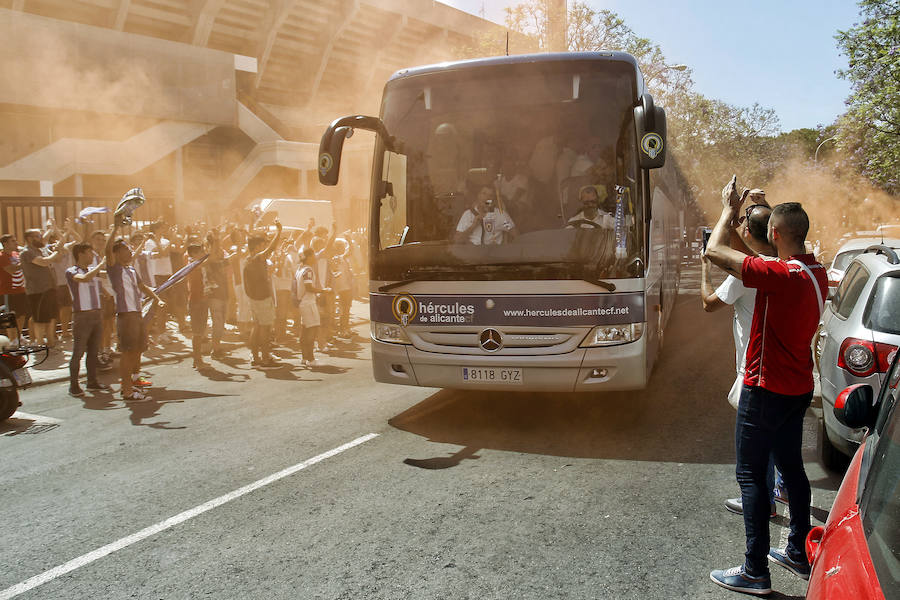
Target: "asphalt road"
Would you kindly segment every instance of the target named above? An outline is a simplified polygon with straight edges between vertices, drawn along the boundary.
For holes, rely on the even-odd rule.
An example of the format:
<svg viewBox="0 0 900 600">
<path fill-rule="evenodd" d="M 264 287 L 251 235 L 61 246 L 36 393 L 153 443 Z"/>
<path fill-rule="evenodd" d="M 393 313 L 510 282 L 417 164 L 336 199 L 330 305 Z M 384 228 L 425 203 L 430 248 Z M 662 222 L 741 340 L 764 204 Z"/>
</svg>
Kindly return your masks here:
<svg viewBox="0 0 900 600">
<path fill-rule="evenodd" d="M 0 598 L 11 597 L 13 587 L 45 573 L 39 585 L 21 593 L 19 599 L 118 598 L 364 599 L 737 598 L 709 581 L 708 571 L 741 563 L 744 543 L 742 518 L 723 510 L 723 499 L 737 494 L 733 464 L 733 411 L 724 399 L 734 374 L 729 311 L 704 315 L 695 294 L 680 296 L 650 388 L 641 393 L 593 395 L 461 392 L 390 386 L 371 382 L 368 346 L 361 339 L 311 372 L 290 357 L 282 370 L 250 371 L 246 350 L 198 375 L 187 360 L 153 366 L 153 401 L 127 406 L 111 394 L 73 400 L 59 383 L 25 391 L 22 410 L 36 417 L 0 426 L 0 531 Z M 814 522 L 825 520 L 840 480 L 817 463 L 816 411 L 809 411 L 805 439 L 807 469 L 813 488 Z M 806 583 L 777 566 L 772 569 L 774 597 L 802 598 Z M 787 523 L 782 505 L 771 527 L 773 546 L 785 535 Z"/>
</svg>

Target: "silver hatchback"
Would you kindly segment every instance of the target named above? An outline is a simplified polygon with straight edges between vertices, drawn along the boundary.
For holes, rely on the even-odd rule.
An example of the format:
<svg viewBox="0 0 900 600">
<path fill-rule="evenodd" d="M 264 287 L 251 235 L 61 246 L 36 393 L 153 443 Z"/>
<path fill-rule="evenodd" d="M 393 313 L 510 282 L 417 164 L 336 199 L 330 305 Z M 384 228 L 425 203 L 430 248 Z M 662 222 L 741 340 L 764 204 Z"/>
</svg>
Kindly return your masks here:
<svg viewBox="0 0 900 600">
<path fill-rule="evenodd" d="M 834 468 L 847 460 L 840 455 L 852 456 L 862 439 L 865 431 L 849 429 L 834 417 L 834 402 L 840 392 L 850 385 L 860 383 L 870 384 L 878 390 L 900 344 L 900 248 L 878 245 L 869 247 L 850 264 L 831 301 L 826 306 L 814 346 L 819 375 L 824 417 L 824 434 L 822 438 L 822 460 L 827 467 Z"/>
</svg>

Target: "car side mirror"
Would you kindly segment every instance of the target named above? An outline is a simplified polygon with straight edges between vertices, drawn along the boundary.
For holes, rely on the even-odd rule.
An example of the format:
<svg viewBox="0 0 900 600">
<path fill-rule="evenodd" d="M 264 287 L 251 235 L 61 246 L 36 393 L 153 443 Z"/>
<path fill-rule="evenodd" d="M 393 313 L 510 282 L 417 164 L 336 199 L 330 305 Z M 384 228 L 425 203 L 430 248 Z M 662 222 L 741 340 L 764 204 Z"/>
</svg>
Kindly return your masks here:
<svg viewBox="0 0 900 600">
<path fill-rule="evenodd" d="M 855 429 L 874 426 L 878 412 L 877 406 L 874 401 L 874 392 L 872 386 L 865 384 L 856 384 L 848 387 L 841 392 L 836 399 L 833 411 L 835 416 L 840 422 L 848 427 Z"/>
</svg>

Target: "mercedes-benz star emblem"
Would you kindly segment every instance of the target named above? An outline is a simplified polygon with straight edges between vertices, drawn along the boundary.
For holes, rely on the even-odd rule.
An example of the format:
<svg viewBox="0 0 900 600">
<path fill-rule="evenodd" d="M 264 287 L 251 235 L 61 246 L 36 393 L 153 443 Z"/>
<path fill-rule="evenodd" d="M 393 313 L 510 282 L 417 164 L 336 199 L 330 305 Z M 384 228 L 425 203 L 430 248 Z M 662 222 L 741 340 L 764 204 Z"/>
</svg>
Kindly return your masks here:
<svg viewBox="0 0 900 600">
<path fill-rule="evenodd" d="M 502 338 L 500 332 L 494 329 L 486 329 L 481 332 L 479 339 L 480 346 L 487 352 L 495 352 L 503 347 Z"/>
</svg>

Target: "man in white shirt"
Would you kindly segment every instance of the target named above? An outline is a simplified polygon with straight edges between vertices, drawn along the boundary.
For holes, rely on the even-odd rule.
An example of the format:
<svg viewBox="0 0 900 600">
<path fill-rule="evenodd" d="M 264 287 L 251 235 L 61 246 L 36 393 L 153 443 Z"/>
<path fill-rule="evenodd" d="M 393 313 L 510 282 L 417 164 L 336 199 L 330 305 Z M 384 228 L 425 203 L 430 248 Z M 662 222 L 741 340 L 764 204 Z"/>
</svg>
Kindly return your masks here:
<svg viewBox="0 0 900 600">
<path fill-rule="evenodd" d="M 714 312 L 728 305 L 734 307 L 733 330 L 735 349 L 736 378 L 728 395 L 728 400 L 732 407 L 737 409 L 744 378 L 744 367 L 756 297 L 756 289 L 744 287 L 741 280 L 729 274 L 721 285 L 713 291 L 709 273 L 710 263 L 704 254 L 701 264 L 701 298 L 705 312 Z M 758 202 L 748 206 L 736 229 L 733 233 L 732 246 L 741 243 L 757 255 L 775 256 L 775 251 L 770 245 L 767 238 L 767 227 L 771 210 L 760 190 L 753 190 L 761 193 L 751 197 Z M 767 481 L 770 492 L 771 517 L 776 515 L 774 500 L 784 501 L 786 496 L 780 481 L 776 481 L 774 463 L 770 457 Z M 743 510 L 740 497 L 726 499 L 725 504 L 727 510 L 740 514 Z"/>
<path fill-rule="evenodd" d="M 613 216 L 599 208 L 601 201 L 606 198 L 606 191 L 604 187 L 588 185 L 581 188 L 579 193 L 579 197 L 582 203 L 582 210 L 567 221 L 567 228 L 596 228 L 613 229 L 615 224 Z"/>
<path fill-rule="evenodd" d="M 454 239 L 455 243 L 469 243 L 475 245 L 491 245 L 502 244 L 508 237 L 513 238 L 517 235 L 516 226 L 508 213 L 494 210 L 494 201 L 495 191 L 492 186 L 482 186 L 479 190 L 472 208 L 466 210 L 462 215 L 457 225 Z"/>
<path fill-rule="evenodd" d="M 152 279 L 146 283 L 153 288 L 157 287 L 169 279 L 173 273 L 172 263 L 170 254 L 173 246 L 167 236 L 169 231 L 168 225 L 158 220 L 150 225 L 150 235 L 144 244 L 144 253 L 148 255 L 149 273 Z M 164 310 L 157 310 L 153 330 L 159 333 L 158 341 L 162 343 L 169 342 L 171 338 L 166 330 L 166 322 L 171 313 L 169 309 Z"/>
</svg>

